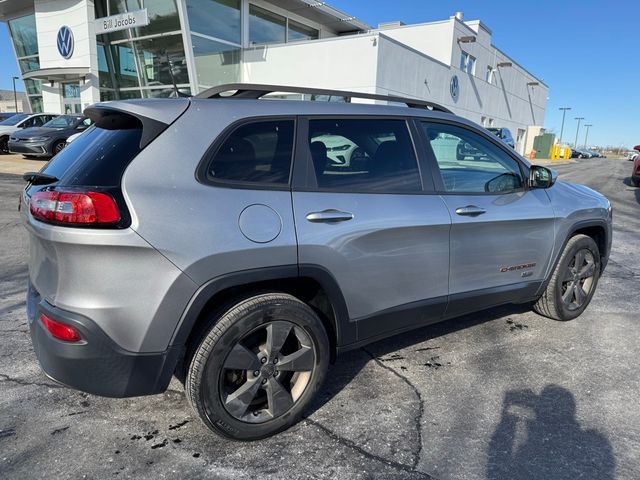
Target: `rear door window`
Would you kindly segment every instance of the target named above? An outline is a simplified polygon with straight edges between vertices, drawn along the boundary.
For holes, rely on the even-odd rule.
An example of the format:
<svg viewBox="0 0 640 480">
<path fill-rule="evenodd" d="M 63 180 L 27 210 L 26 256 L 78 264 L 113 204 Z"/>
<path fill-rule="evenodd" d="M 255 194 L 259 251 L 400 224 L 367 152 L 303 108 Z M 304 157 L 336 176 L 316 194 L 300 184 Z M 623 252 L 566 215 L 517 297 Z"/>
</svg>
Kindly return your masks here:
<svg viewBox="0 0 640 480">
<path fill-rule="evenodd" d="M 421 191 L 422 187 L 418 166 L 411 138 L 405 120 L 387 119 L 341 119 L 310 119 L 309 124 L 309 132 L 308 145 L 318 188 L 342 191 L 382 192 L 389 193 L 416 192 Z"/>
<path fill-rule="evenodd" d="M 293 151 L 295 123 L 293 119 L 283 119 L 279 120 L 257 121 L 239 126 L 228 135 L 216 151 L 206 170 L 206 176 L 208 180 L 248 184 L 288 185 L 289 181 Z"/>
</svg>

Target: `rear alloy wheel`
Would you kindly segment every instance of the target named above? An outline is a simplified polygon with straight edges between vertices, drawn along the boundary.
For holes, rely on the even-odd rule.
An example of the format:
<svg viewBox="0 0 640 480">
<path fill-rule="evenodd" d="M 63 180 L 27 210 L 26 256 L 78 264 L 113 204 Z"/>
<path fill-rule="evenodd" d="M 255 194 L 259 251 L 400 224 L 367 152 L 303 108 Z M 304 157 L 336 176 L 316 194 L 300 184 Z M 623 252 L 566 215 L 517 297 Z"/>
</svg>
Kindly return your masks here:
<svg viewBox="0 0 640 480">
<path fill-rule="evenodd" d="M 569 240 L 547 287 L 544 293 L 534 306 L 535 311 L 545 316 L 559 320 L 570 320 L 575 318 L 583 312 L 589 304 L 594 293 L 600 275 L 600 256 L 598 247 L 593 239 L 585 235 L 576 235 Z"/>
<path fill-rule="evenodd" d="M 328 366 L 329 344 L 326 332 L 321 321 L 309 307 L 290 295 L 275 293 L 256 296 L 238 303 L 217 319 L 196 350 L 189 368 L 186 384 L 187 398 L 204 423 L 215 432 L 237 440 L 253 440 L 267 437 L 287 428 L 299 420 L 305 408 L 320 388 Z"/>
</svg>

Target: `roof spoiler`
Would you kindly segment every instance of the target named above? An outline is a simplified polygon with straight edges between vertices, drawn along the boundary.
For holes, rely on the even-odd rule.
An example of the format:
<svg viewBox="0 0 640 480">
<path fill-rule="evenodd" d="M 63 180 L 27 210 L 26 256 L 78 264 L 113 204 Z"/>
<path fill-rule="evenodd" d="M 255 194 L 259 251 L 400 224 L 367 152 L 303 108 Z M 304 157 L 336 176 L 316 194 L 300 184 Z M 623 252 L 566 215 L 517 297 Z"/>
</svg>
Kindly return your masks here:
<svg viewBox="0 0 640 480">
<path fill-rule="evenodd" d="M 118 129 L 142 128 L 142 134 L 140 142 L 140 149 L 144 148 L 158 136 L 189 107 L 189 99 L 174 99 L 170 100 L 164 99 L 158 100 L 148 99 L 143 101 L 137 100 L 103 102 L 92 105 L 86 108 L 83 113 L 93 121 L 97 127 L 109 130 Z"/>
</svg>

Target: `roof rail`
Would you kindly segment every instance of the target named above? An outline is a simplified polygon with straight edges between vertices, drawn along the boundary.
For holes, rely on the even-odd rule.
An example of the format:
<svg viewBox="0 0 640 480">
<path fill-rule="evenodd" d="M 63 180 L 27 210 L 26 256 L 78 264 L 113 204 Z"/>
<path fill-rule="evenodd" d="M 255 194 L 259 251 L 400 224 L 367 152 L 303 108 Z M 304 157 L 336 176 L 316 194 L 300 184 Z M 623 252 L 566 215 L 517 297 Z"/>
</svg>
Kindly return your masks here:
<svg viewBox="0 0 640 480">
<path fill-rule="evenodd" d="M 350 101 L 353 98 L 377 100 L 407 104 L 406 105 L 411 108 L 419 108 L 448 113 L 453 113 L 448 109 L 440 105 L 433 102 L 411 98 L 356 92 L 291 86 L 259 84 L 239 83 L 225 84 L 210 88 L 196 95 L 195 98 L 213 99 L 220 98 L 245 99 L 258 99 L 269 94 L 279 92 L 345 97 Z M 227 95 L 221 95 L 224 93 L 230 93 Z"/>
</svg>

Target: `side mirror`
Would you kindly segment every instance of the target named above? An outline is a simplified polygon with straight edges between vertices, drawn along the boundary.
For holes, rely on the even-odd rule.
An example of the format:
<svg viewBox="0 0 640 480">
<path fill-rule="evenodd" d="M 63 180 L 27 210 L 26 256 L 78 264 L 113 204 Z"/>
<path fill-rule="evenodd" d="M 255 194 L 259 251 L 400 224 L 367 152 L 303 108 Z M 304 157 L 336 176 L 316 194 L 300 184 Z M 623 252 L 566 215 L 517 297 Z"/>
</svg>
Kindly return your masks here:
<svg viewBox="0 0 640 480">
<path fill-rule="evenodd" d="M 557 172 L 552 169 L 537 165 L 532 165 L 530 169 L 529 182 L 529 186 L 532 188 L 548 188 L 552 186 L 555 182 L 557 178 Z"/>
</svg>

